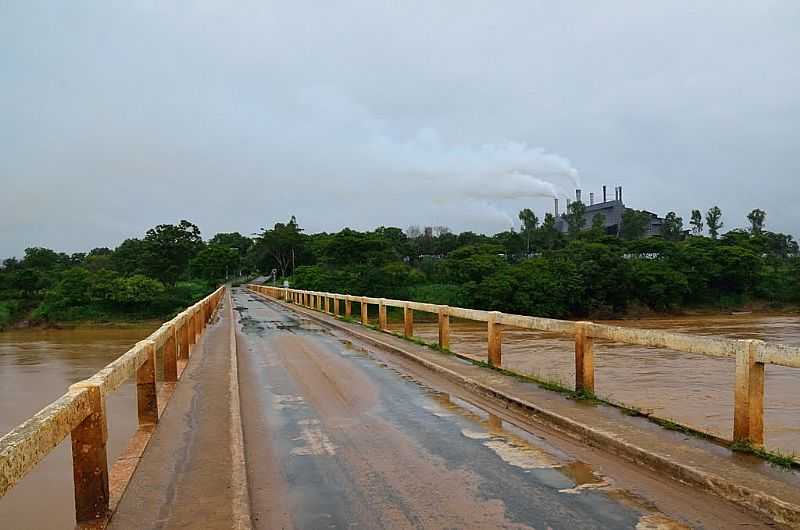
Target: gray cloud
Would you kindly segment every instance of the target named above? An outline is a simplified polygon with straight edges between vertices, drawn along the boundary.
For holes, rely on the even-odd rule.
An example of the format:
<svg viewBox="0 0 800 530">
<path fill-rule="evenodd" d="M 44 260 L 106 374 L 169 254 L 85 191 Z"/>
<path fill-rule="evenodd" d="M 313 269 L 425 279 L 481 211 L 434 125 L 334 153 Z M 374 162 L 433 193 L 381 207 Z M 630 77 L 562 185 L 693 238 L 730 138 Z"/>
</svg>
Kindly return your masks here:
<svg viewBox="0 0 800 530">
<path fill-rule="evenodd" d="M 769 228 L 797 234 L 800 217 L 797 203 L 800 70 L 794 67 L 800 48 L 800 9 L 795 2 L 559 2 L 495 2 L 275 2 L 80 3 L 8 2 L 0 8 L 0 257 L 20 254 L 27 245 L 43 245 L 68 252 L 115 244 L 157 223 L 191 219 L 209 236 L 218 231 L 253 231 L 294 214 L 308 230 L 417 224 L 448 224 L 458 230 L 504 230 L 524 205 L 542 213 L 551 207 L 550 194 L 571 192 L 576 172 L 586 193 L 622 183 L 629 206 L 688 216 L 690 209 L 721 205 L 727 227 L 742 225 L 750 208 L 764 208 Z"/>
</svg>

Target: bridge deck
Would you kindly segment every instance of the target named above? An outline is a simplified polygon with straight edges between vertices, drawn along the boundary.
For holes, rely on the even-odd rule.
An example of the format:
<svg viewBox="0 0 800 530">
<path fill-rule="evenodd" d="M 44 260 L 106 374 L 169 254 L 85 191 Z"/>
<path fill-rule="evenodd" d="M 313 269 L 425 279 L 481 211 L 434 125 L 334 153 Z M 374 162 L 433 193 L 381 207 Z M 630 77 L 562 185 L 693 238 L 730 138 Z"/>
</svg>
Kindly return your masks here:
<svg viewBox="0 0 800 530">
<path fill-rule="evenodd" d="M 681 523 L 708 528 L 760 527 L 764 521 L 714 496 L 659 477 L 656 473 L 524 422 L 439 376 L 303 315 L 239 290 L 234 292 L 235 325 L 225 307 L 196 352 L 112 521 L 112 528 L 230 528 L 243 508 L 251 510 L 253 525 L 258 528 L 637 528 L 682 528 Z M 241 485 L 233 473 L 231 409 L 229 335 L 232 324 L 237 328 L 241 411 L 250 506 L 242 507 Z M 506 379 L 489 371 L 488 377 Z"/>
</svg>

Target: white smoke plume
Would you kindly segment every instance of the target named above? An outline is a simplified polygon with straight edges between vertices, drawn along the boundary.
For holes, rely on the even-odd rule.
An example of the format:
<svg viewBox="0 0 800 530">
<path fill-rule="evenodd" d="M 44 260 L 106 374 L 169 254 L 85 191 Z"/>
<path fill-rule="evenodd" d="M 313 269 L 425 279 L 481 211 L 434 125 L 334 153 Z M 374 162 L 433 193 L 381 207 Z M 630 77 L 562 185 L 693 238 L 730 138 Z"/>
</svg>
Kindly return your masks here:
<svg viewBox="0 0 800 530">
<path fill-rule="evenodd" d="M 578 172 L 566 158 L 519 142 L 507 142 L 499 144 L 486 144 L 473 147 L 464 145 L 447 145 L 437 133 L 430 129 L 424 129 L 408 142 L 398 142 L 381 135 L 369 144 L 368 152 L 373 164 L 392 174 L 397 175 L 418 190 L 422 190 L 437 203 L 461 203 L 474 214 L 477 205 L 481 205 L 484 217 L 504 220 L 503 224 L 510 228 L 516 225 L 513 217 L 499 205 L 505 202 L 528 198 L 565 196 L 564 187 L 574 188 L 578 186 Z"/>
</svg>

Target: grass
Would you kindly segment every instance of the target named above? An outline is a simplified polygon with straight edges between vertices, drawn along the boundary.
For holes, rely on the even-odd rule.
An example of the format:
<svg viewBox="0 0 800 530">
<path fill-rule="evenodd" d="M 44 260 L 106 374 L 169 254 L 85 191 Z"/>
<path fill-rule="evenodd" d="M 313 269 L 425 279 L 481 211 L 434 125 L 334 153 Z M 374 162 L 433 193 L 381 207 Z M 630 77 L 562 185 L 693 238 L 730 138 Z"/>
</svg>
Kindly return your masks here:
<svg viewBox="0 0 800 530">
<path fill-rule="evenodd" d="M 749 442 L 738 441 L 729 445 L 729 449 L 735 452 L 750 454 L 762 458 L 775 467 L 785 469 L 800 469 L 800 462 L 797 461 L 796 453 L 786 454 L 776 450 L 768 450 L 760 446 L 756 446 Z"/>
</svg>

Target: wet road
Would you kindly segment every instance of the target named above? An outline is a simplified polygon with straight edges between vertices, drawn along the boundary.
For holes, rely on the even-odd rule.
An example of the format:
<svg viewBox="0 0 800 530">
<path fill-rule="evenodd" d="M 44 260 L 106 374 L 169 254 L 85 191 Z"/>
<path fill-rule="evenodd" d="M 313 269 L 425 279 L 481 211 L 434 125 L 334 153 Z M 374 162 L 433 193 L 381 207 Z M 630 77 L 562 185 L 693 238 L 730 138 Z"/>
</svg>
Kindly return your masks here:
<svg viewBox="0 0 800 530">
<path fill-rule="evenodd" d="M 602 473 L 555 443 L 505 422 L 480 407 L 419 382 L 384 358 L 309 320 L 242 291 L 234 291 L 234 304 L 239 322 L 239 370 L 244 436 L 253 518 L 258 528 L 648 528 L 683 529 L 682 519 L 694 527 L 721 528 L 742 520 L 736 513 L 714 513 L 717 508 L 703 501 L 683 515 L 681 502 L 662 494 L 656 503 L 641 492 L 620 487 L 628 478 L 608 475 L 618 466 L 606 460 Z M 661 500 L 672 509 L 662 511 Z"/>
</svg>

